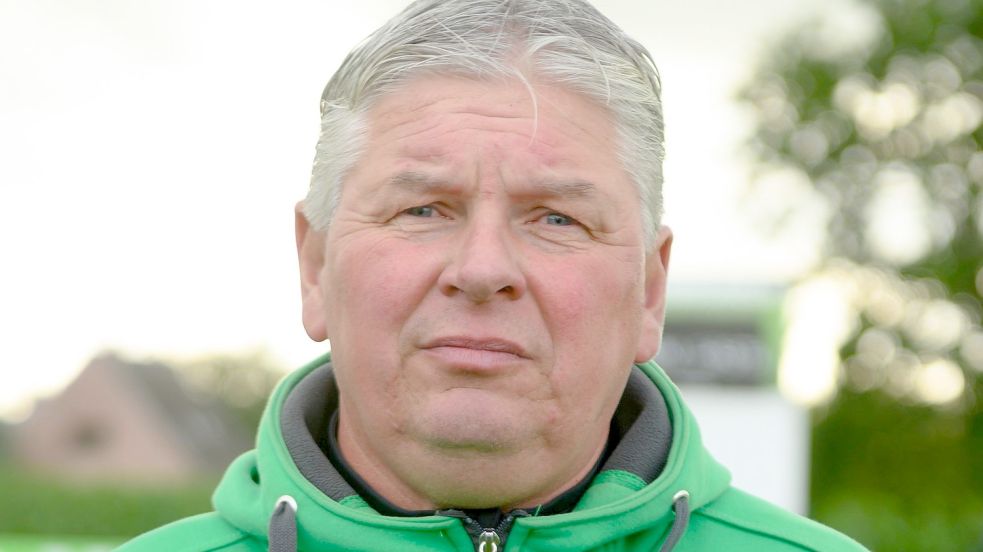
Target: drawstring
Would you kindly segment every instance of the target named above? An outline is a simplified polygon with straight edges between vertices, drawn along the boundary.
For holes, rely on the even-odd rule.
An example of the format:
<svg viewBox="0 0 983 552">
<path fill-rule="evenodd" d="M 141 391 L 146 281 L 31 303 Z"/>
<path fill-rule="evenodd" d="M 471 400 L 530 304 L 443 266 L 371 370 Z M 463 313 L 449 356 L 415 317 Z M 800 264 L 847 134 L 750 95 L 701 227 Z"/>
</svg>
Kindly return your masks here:
<svg viewBox="0 0 983 552">
<path fill-rule="evenodd" d="M 283 495 L 278 499 L 270 519 L 268 532 L 269 540 L 269 552 L 297 552 L 297 538 L 296 517 L 297 505 L 295 500 L 290 495 Z"/>
<path fill-rule="evenodd" d="M 675 517 L 670 531 L 659 552 L 670 552 L 682 537 L 686 530 L 688 525 L 690 514 L 689 506 L 688 502 L 689 498 L 689 493 L 685 490 L 681 490 L 674 495 L 673 500 L 673 509 L 675 513 Z"/>
</svg>

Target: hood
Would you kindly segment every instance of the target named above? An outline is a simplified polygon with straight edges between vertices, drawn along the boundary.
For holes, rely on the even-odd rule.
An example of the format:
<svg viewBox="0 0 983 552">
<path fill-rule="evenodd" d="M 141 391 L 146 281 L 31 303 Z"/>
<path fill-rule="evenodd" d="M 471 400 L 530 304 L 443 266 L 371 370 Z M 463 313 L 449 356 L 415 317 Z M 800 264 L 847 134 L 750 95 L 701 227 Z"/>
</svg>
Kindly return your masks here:
<svg viewBox="0 0 983 552">
<path fill-rule="evenodd" d="M 281 497 L 288 497 L 295 516 L 297 545 L 302 551 L 336 547 L 348 550 L 474 550 L 472 539 L 459 518 L 446 516 L 396 517 L 380 515 L 361 499 L 334 469 L 319 447 L 331 415 L 337 405 L 337 393 L 330 370 L 330 355 L 326 355 L 288 375 L 273 392 L 259 427 L 256 449 L 241 456 L 230 466 L 213 497 L 214 507 L 229 524 L 264 541 L 271 521 Z M 581 550 L 621 542 L 626 549 L 656 549 L 675 520 L 674 501 L 683 490 L 688 494 L 688 509 L 697 510 L 728 489 L 731 475 L 704 450 L 694 417 L 682 401 L 677 388 L 654 362 L 636 365 L 615 417 L 615 424 L 623 425 L 621 439 L 571 513 L 517 519 L 509 535 L 506 550 Z"/>
</svg>

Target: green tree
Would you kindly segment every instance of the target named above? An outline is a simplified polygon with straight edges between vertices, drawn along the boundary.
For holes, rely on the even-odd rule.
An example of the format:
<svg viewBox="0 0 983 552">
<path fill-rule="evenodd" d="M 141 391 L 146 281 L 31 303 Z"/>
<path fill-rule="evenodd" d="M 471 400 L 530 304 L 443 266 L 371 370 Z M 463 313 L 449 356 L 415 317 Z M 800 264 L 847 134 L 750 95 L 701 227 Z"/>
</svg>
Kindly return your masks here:
<svg viewBox="0 0 983 552">
<path fill-rule="evenodd" d="M 969 550 L 983 538 L 983 287 L 983 71 L 983 0 L 865 0 L 860 5 L 870 22 L 868 40 L 857 41 L 855 28 L 831 32 L 829 26 L 815 23 L 801 27 L 774 45 L 740 95 L 757 123 L 749 146 L 758 163 L 749 193 L 750 205 L 771 206 L 763 218 L 771 232 L 795 224 L 802 209 L 819 209 L 825 221 L 823 257 L 815 272 L 834 275 L 847 285 L 856 319 L 850 336 L 841 349 L 841 392 L 816 415 L 812 485 L 813 515 L 852 534 L 876 550 Z"/>
</svg>

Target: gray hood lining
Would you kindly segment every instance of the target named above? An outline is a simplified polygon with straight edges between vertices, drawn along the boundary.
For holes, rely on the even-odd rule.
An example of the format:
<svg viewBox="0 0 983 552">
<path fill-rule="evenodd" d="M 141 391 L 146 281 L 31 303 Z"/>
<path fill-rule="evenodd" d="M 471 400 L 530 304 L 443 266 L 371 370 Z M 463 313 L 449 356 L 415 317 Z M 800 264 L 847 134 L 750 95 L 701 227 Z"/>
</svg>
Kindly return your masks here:
<svg viewBox="0 0 983 552">
<path fill-rule="evenodd" d="M 290 392 L 284 404 L 280 419 L 281 431 L 289 453 L 302 475 L 327 496 L 336 502 L 356 493 L 330 462 L 325 452 L 328 445 L 326 441 L 327 430 L 332 414 L 338 407 L 338 391 L 330 364 L 326 363 L 302 379 Z"/>
</svg>

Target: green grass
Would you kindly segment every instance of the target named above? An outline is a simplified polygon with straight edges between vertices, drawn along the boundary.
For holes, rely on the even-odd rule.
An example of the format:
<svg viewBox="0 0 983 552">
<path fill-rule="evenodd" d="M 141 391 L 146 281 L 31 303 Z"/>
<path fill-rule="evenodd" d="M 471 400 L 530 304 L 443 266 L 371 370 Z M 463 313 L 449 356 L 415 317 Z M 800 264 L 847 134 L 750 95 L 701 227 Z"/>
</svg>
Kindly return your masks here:
<svg viewBox="0 0 983 552">
<path fill-rule="evenodd" d="M 102 539 L 87 537 L 50 536 L 26 535 L 8 535 L 0 534 L 0 552 L 108 552 L 121 543 L 121 539 Z"/>
<path fill-rule="evenodd" d="M 108 536 L 111 541 L 117 542 L 181 518 L 211 510 L 210 496 L 216 482 L 203 482 L 199 484 L 164 488 L 146 487 L 142 488 L 101 485 L 77 485 L 46 478 L 14 469 L 0 468 L 0 533 L 5 540 L 0 540 L 0 552 L 23 549 L 11 540 L 16 535 L 71 535 L 77 538 Z"/>
</svg>

